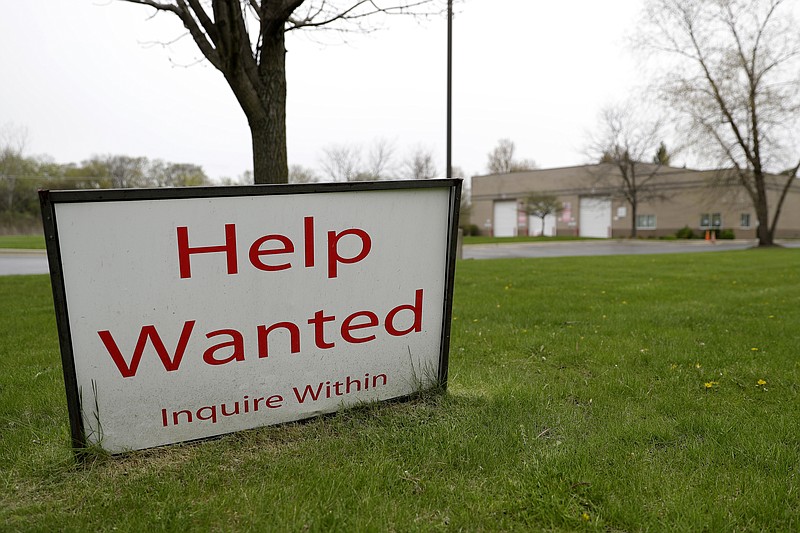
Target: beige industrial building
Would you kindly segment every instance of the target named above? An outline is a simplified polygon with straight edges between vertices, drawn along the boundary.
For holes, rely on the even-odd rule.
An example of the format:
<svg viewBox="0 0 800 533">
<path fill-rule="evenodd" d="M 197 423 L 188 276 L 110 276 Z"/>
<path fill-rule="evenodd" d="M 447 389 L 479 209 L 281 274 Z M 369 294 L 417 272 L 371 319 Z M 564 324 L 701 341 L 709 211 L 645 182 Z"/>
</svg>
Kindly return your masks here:
<svg viewBox="0 0 800 533">
<path fill-rule="evenodd" d="M 756 237 L 757 218 L 748 193 L 741 185 L 722 183 L 723 172 L 712 170 L 703 171 L 652 165 L 638 165 L 638 181 L 648 180 L 640 190 L 637 212 L 634 220 L 630 203 L 622 195 L 620 172 L 613 164 L 598 164 L 581 166 L 478 176 L 472 178 L 472 198 L 471 223 L 477 227 L 482 235 L 504 236 L 537 235 L 542 234 L 542 220 L 527 214 L 525 198 L 532 195 L 554 195 L 561 203 L 561 212 L 544 218 L 544 235 L 549 236 L 577 236 L 603 238 L 630 236 L 634 221 L 640 238 L 673 236 L 682 228 L 689 227 L 699 236 L 710 230 L 732 230 L 736 238 L 752 239 Z M 800 180 L 790 190 L 784 202 L 775 238 L 800 238 Z M 768 183 L 770 221 L 785 181 L 786 176 L 769 176 Z"/>
</svg>

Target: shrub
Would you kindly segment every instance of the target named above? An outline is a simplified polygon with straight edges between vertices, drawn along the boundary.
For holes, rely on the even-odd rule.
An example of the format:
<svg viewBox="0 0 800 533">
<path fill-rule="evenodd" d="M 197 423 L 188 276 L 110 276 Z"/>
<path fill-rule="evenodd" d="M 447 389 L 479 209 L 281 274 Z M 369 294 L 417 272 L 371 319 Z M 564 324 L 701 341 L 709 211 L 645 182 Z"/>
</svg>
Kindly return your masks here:
<svg viewBox="0 0 800 533">
<path fill-rule="evenodd" d="M 689 226 L 685 226 L 676 232 L 676 237 L 679 239 L 691 239 L 695 238 L 694 232 Z"/>
<path fill-rule="evenodd" d="M 720 239 L 731 240 L 735 239 L 735 234 L 733 230 L 731 229 L 724 229 L 719 232 L 718 237 Z"/>
<path fill-rule="evenodd" d="M 473 224 L 469 224 L 467 225 L 462 225 L 461 228 L 464 236 L 476 236 L 480 235 L 480 229 L 477 225 Z"/>
</svg>

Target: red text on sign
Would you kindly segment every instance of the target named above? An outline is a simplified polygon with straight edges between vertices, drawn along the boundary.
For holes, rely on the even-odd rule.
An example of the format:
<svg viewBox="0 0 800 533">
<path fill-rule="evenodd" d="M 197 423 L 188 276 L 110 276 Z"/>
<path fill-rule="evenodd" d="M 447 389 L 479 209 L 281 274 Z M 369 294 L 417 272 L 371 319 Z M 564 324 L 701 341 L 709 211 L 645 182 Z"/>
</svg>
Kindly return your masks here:
<svg viewBox="0 0 800 533">
<path fill-rule="evenodd" d="M 181 279 L 192 278 L 192 257 L 208 254 L 223 254 L 227 275 L 239 274 L 239 257 L 236 224 L 224 224 L 224 243 L 220 244 L 190 245 L 189 230 L 188 226 L 177 226 L 177 249 L 179 273 Z M 326 273 L 328 278 L 338 278 L 340 265 L 350 265 L 361 262 L 369 255 L 372 247 L 372 239 L 365 230 L 358 228 L 350 228 L 340 231 L 328 231 L 326 247 Z M 296 252 L 295 244 L 290 237 L 280 234 L 267 234 L 258 238 L 249 245 L 247 255 L 250 264 L 257 270 L 268 272 L 287 270 L 293 267 L 293 256 Z M 315 268 L 315 231 L 314 216 L 304 217 L 302 237 L 302 263 L 305 268 Z M 345 253 L 349 248 L 351 253 Z"/>
<path fill-rule="evenodd" d="M 315 348 L 324 350 L 334 348 L 340 340 L 350 344 L 359 344 L 376 340 L 381 323 L 385 332 L 391 337 L 399 337 L 422 331 L 424 290 L 416 289 L 413 303 L 399 305 L 390 309 L 382 321 L 375 312 L 363 310 L 354 312 L 343 319 L 337 328 L 338 317 L 320 310 L 307 320 Z M 129 363 L 109 330 L 98 331 L 99 338 L 123 378 L 130 378 L 136 375 L 147 347 L 151 345 L 166 372 L 171 372 L 179 370 L 196 324 L 196 320 L 186 320 L 173 350 L 168 350 L 163 339 L 154 325 L 145 325 L 141 329 Z M 245 335 L 236 328 L 224 328 L 205 333 L 206 340 L 215 341 L 203 351 L 202 361 L 211 366 L 220 366 L 236 361 L 245 361 Z M 281 321 L 268 326 L 263 324 L 255 327 L 258 358 L 268 358 L 270 354 L 270 340 L 277 331 L 285 333 L 281 338 L 288 336 L 289 353 L 296 354 L 301 351 L 302 330 L 300 325 L 290 321 Z"/>
</svg>

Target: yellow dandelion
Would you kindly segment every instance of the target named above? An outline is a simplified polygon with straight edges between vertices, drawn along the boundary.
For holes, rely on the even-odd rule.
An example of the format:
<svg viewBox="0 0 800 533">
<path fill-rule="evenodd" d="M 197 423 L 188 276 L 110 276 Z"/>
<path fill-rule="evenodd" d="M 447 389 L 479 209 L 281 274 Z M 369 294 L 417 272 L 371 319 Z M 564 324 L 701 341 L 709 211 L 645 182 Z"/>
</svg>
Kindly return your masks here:
<svg viewBox="0 0 800 533">
<path fill-rule="evenodd" d="M 767 384 L 767 383 L 764 379 L 760 379 L 757 381 L 757 385 L 759 386 L 763 386 Z"/>
<path fill-rule="evenodd" d="M 751 351 L 759 351 L 759 348 L 755 347 L 753 347 L 752 346 Z"/>
<path fill-rule="evenodd" d="M 589 522 L 591 518 L 589 514 L 585 512 L 583 512 L 581 516 L 582 520 Z"/>
<path fill-rule="evenodd" d="M 714 381 L 709 381 L 711 382 L 705 382 L 704 386 L 705 386 L 706 389 L 710 389 L 718 385 L 718 382 Z"/>
<path fill-rule="evenodd" d="M 698 369 L 702 368 L 701 367 L 701 365 L 699 362 L 695 364 L 695 368 Z"/>
</svg>

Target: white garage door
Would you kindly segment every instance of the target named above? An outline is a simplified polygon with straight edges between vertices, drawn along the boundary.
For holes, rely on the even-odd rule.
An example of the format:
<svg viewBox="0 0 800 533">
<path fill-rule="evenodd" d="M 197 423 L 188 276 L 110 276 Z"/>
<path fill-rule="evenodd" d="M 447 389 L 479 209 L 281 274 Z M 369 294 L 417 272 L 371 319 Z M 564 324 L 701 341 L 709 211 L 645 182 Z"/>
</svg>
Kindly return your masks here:
<svg viewBox="0 0 800 533">
<path fill-rule="evenodd" d="M 542 219 L 535 216 L 529 216 L 528 228 L 529 228 L 529 236 L 546 236 L 551 237 L 556 235 L 556 216 L 553 214 L 547 214 L 544 219 L 544 232 L 542 232 Z"/>
<path fill-rule="evenodd" d="M 494 212 L 493 216 L 494 222 L 494 228 L 493 235 L 496 237 L 512 237 L 517 235 L 517 200 L 511 200 L 509 201 L 496 201 L 494 204 Z"/>
<path fill-rule="evenodd" d="M 580 203 L 579 226 L 579 233 L 581 237 L 610 238 L 611 219 L 612 217 L 611 199 L 607 198 L 581 198 Z"/>
</svg>

